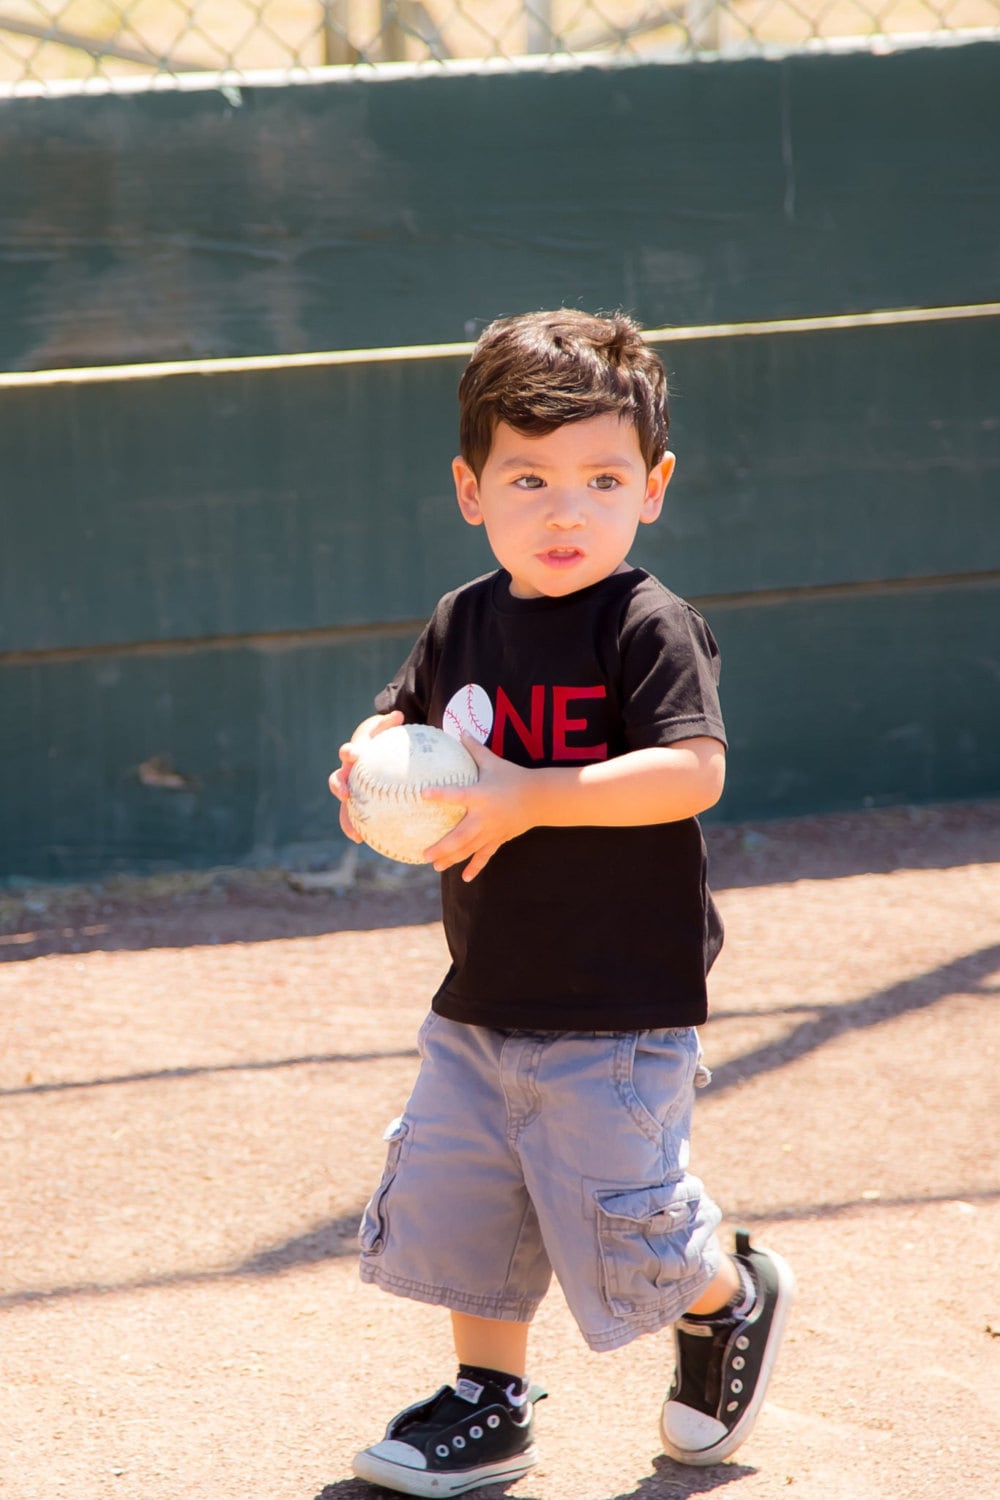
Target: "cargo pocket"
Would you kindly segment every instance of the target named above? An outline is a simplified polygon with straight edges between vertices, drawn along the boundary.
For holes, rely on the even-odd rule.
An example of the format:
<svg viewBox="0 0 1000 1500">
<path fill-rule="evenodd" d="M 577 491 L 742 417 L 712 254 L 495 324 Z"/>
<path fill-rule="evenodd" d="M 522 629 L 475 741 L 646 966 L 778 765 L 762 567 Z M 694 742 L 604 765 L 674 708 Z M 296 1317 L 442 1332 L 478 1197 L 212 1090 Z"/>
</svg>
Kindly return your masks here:
<svg viewBox="0 0 1000 1500">
<path fill-rule="evenodd" d="M 378 1255 L 384 1250 L 388 1232 L 387 1198 L 399 1165 L 400 1158 L 409 1127 L 401 1115 L 389 1123 L 382 1138 L 388 1142 L 387 1158 L 380 1183 L 364 1210 L 359 1230 L 359 1241 L 362 1253 L 366 1255 Z"/>
<path fill-rule="evenodd" d="M 702 1264 L 702 1253 L 716 1227 L 710 1215 L 702 1214 L 702 1184 L 690 1176 L 681 1180 L 629 1191 L 600 1191 L 596 1192 L 597 1226 L 605 1300 L 612 1311 L 618 1315 L 635 1313 L 662 1299 L 664 1289 L 698 1272 Z"/>
</svg>

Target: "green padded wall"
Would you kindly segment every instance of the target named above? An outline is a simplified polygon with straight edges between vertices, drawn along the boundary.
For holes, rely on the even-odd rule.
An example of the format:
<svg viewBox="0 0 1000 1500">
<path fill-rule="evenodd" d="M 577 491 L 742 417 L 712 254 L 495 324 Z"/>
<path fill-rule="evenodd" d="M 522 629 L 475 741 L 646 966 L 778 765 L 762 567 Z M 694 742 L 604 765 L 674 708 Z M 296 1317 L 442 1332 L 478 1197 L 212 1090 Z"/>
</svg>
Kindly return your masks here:
<svg viewBox="0 0 1000 1500">
<path fill-rule="evenodd" d="M 462 358 L 434 358 L 23 386 L 2 392 L 0 473 L 19 476 L 0 555 L 0 651 L 40 651 L 342 628 L 420 619 L 447 587 L 492 565 L 481 529 L 465 527 L 455 507 L 449 465 L 456 446 L 456 389 Z M 635 555 L 685 595 L 703 597 L 976 572 L 1000 566 L 1000 317 L 669 343 L 660 349 L 675 384 L 671 441 L 679 461 L 662 522 L 640 531 Z"/>
<path fill-rule="evenodd" d="M 415 627 L 392 635 L 101 655 L 42 661 L 23 659 L 2 672 L 5 722 L 3 757 L 7 795 L 3 810 L 4 873 L 41 878 L 80 878 L 114 871 L 225 863 L 248 859 L 337 857 L 345 848 L 325 780 L 344 734 L 369 710 L 373 685 L 382 685 L 409 647 Z M 1000 580 L 919 589 L 718 604 L 707 610 L 724 658 L 723 690 L 731 748 L 729 785 L 717 817 L 744 819 L 905 802 L 996 796 L 1000 787 L 996 622 L 1000 617 Z"/>
<path fill-rule="evenodd" d="M 650 327 L 982 301 L 998 294 L 996 187 L 1000 162 L 1000 92 L 995 42 L 890 53 L 697 63 L 584 66 L 542 73 L 496 70 L 383 80 L 364 75 L 337 83 L 0 101 L 0 368 L 25 369 L 463 340 L 495 314 L 574 301 L 586 307 L 625 305 Z"/>
<path fill-rule="evenodd" d="M 90 877 L 114 870 L 330 856 L 342 848 L 325 780 L 339 744 L 398 662 L 441 590 L 491 566 L 481 532 L 462 525 L 450 489 L 459 355 L 157 371 L 156 360 L 456 340 L 493 313 L 549 303 L 631 307 L 651 326 L 976 303 L 997 294 L 1000 238 L 996 44 L 901 53 L 332 83 L 245 92 L 238 107 L 213 90 L 0 103 L 0 341 L 8 371 L 0 396 L 0 879 Z M 746 818 L 1000 792 L 1000 317 L 945 318 L 920 322 L 681 337 L 660 346 L 672 378 L 676 477 L 658 526 L 642 529 L 633 557 L 704 608 L 722 644 L 731 777 L 718 817 Z M 51 378 L 16 372 L 135 359 L 154 366 Z"/>
</svg>

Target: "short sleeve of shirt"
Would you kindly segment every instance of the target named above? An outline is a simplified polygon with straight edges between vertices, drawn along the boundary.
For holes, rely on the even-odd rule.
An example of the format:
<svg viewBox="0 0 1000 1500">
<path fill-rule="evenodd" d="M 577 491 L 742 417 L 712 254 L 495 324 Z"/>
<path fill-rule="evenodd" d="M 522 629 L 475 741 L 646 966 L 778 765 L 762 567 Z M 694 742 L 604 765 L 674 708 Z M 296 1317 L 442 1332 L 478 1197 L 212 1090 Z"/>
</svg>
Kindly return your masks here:
<svg viewBox="0 0 1000 1500">
<path fill-rule="evenodd" d="M 718 646 L 706 622 L 694 608 L 665 590 L 660 590 L 660 600 L 651 608 L 649 600 L 635 600 L 623 623 L 621 635 L 622 711 L 627 745 L 631 750 L 669 744 L 688 738 L 709 736 L 727 743 L 718 694 L 720 659 Z"/>
<path fill-rule="evenodd" d="M 431 696 L 443 627 L 441 617 L 447 611 L 442 600 L 391 682 L 377 694 L 374 704 L 377 713 L 387 713 L 397 709 L 401 711 L 407 723 L 428 723 Z"/>
</svg>

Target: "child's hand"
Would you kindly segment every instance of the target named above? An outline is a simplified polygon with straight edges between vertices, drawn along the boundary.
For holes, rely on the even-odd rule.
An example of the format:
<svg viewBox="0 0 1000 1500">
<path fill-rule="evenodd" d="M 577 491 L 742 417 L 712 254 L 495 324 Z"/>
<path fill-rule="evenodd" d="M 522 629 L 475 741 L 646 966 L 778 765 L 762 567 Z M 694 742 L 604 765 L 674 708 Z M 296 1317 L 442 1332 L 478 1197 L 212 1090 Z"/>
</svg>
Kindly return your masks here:
<svg viewBox="0 0 1000 1500">
<path fill-rule="evenodd" d="M 454 829 L 427 850 L 427 856 L 439 872 L 468 859 L 469 863 L 461 877 L 467 882 L 475 878 L 502 844 L 520 835 L 533 825 L 528 794 L 531 772 L 497 756 L 469 735 L 463 734 L 462 743 L 479 767 L 479 782 L 468 786 L 427 788 L 423 794 L 427 800 L 451 803 L 465 807 L 465 815 Z"/>
<path fill-rule="evenodd" d="M 388 714 L 370 716 L 357 727 L 349 741 L 339 748 L 341 766 L 330 775 L 328 782 L 330 790 L 340 801 L 340 827 L 347 837 L 356 843 L 364 842 L 350 820 L 347 809 L 348 783 L 351 769 L 359 757 L 361 745 L 384 730 L 402 724 L 405 716 L 396 709 Z"/>
</svg>

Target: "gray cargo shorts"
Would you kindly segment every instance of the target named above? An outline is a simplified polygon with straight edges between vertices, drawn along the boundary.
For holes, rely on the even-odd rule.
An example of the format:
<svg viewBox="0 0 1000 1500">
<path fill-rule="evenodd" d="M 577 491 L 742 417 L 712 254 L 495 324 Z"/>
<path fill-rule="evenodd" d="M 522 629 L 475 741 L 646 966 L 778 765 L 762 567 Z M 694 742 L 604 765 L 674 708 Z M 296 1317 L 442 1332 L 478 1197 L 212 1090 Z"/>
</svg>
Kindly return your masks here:
<svg viewBox="0 0 1000 1500">
<path fill-rule="evenodd" d="M 611 1350 L 676 1321 L 714 1278 L 723 1256 L 714 1233 L 722 1215 L 688 1168 L 691 1111 L 696 1084 L 707 1080 L 696 1032 L 689 1028 L 618 1033 L 502 1031 L 455 1023 L 432 1013 L 420 1028 L 420 1072 L 404 1112 L 384 1133 L 389 1147 L 383 1177 L 365 1210 L 360 1231 L 362 1279 L 398 1294 L 483 1318 L 530 1321 L 555 1274 L 586 1342 L 595 1350 Z"/>
</svg>

